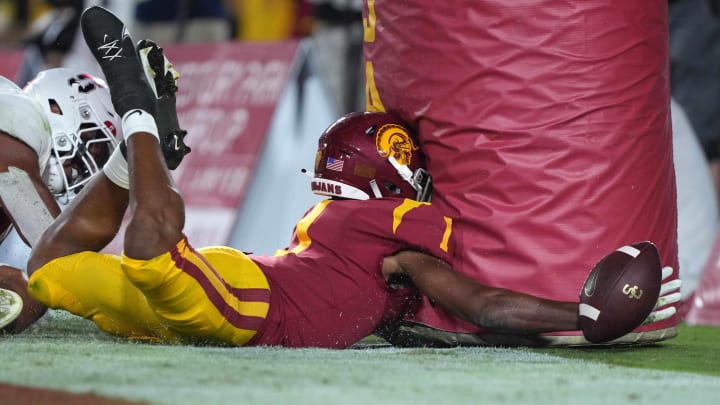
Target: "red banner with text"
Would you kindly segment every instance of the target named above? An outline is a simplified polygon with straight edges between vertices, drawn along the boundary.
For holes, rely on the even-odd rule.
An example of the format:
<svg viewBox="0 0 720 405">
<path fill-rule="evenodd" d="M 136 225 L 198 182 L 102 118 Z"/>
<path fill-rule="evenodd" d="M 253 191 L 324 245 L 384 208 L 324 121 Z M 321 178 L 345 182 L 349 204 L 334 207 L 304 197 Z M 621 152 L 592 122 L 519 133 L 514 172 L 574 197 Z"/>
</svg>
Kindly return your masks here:
<svg viewBox="0 0 720 405">
<path fill-rule="evenodd" d="M 293 41 L 252 43 L 230 42 L 199 44 L 178 44 L 164 46 L 165 53 L 180 73 L 177 107 L 181 126 L 188 131 L 187 144 L 193 149 L 173 175 L 184 198 L 187 210 L 185 231 L 195 246 L 219 245 L 227 243 L 246 192 L 251 182 L 258 158 L 261 153 L 275 109 L 288 83 L 298 52 L 299 41 Z M 22 50 L 0 50 L 0 74 L 12 80 L 16 77 L 22 58 Z M 105 251 L 117 253 L 121 250 L 121 238 L 117 238 Z"/>
<path fill-rule="evenodd" d="M 185 201 L 187 210 L 186 233 L 196 247 L 227 243 L 245 194 L 250 184 L 257 161 L 263 147 L 274 111 L 288 83 L 298 48 L 298 41 L 269 43 L 225 43 L 177 45 L 165 46 L 165 52 L 180 73 L 177 105 L 181 126 L 188 130 L 187 144 L 193 149 L 174 174 Z"/>
</svg>

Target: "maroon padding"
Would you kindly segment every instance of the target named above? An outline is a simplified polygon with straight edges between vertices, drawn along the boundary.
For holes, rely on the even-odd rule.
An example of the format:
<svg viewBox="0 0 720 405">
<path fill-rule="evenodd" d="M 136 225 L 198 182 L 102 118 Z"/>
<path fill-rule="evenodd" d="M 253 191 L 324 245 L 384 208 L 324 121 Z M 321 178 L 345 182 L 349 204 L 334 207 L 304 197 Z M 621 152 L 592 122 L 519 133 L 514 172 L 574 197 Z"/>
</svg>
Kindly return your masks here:
<svg viewBox="0 0 720 405">
<path fill-rule="evenodd" d="M 397 1 L 377 0 L 372 5 L 373 18 L 366 18 L 365 54 L 381 103 L 387 111 L 396 111 L 417 130 L 436 189 L 433 202 L 461 214 L 454 226 L 462 261 L 460 270 L 485 283 L 565 301 L 577 301 L 581 285 L 594 263 L 617 247 L 639 240 L 651 240 L 658 246 L 663 264 L 677 268 L 677 212 L 669 107 L 667 2 L 662 0 L 613 0 L 539 1 L 467 0 L 440 2 L 428 8 L 422 0 Z M 475 331 L 472 326 L 450 319 L 439 308 L 426 304 L 414 319 L 446 330 Z M 659 329 L 678 324 L 675 317 L 651 327 Z"/>
</svg>

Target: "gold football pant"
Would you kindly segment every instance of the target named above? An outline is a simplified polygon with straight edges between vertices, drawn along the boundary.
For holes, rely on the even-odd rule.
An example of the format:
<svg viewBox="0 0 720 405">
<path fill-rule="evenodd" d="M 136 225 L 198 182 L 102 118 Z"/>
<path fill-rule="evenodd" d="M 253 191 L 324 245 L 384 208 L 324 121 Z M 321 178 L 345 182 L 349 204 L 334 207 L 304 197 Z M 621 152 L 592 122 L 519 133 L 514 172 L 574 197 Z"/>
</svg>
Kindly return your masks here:
<svg viewBox="0 0 720 405">
<path fill-rule="evenodd" d="M 254 336 L 268 312 L 269 286 L 264 275 L 257 265 L 241 252 L 227 247 L 214 247 L 195 250 L 183 238 L 172 251 L 149 260 L 141 260 L 91 252 L 82 252 L 53 260 L 34 273 L 28 282 L 31 295 L 50 308 L 63 309 L 92 321 L 104 332 L 132 338 L 156 340 L 169 343 L 180 342 L 243 346 Z"/>
<path fill-rule="evenodd" d="M 150 307 L 144 295 L 126 277 L 122 270 L 120 256 L 90 252 L 82 252 L 53 260 L 34 273 L 30 278 L 28 284 L 29 293 L 36 299 L 51 309 L 61 309 L 90 320 L 96 324 L 98 328 L 110 334 L 139 339 L 159 339 L 171 341 L 175 338 L 173 333 L 166 328 Z"/>
</svg>

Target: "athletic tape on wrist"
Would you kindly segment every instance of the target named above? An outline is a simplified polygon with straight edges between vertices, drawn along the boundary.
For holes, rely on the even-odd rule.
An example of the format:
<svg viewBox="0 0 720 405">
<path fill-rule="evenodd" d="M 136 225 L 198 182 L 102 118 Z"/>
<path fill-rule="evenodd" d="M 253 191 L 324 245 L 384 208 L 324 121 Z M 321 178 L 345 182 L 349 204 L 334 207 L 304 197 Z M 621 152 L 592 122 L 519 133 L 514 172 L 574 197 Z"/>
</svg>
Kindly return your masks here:
<svg viewBox="0 0 720 405">
<path fill-rule="evenodd" d="M 139 132 L 149 133 L 155 136 L 159 140 L 157 125 L 153 116 L 144 110 L 138 109 L 127 111 L 122 119 L 123 137 L 127 140 L 132 135 Z"/>
<path fill-rule="evenodd" d="M 120 147 L 117 147 L 113 152 L 107 162 L 103 167 L 103 171 L 107 178 L 118 186 L 129 190 L 129 177 L 128 164 L 125 158 L 122 154 Z"/>
</svg>

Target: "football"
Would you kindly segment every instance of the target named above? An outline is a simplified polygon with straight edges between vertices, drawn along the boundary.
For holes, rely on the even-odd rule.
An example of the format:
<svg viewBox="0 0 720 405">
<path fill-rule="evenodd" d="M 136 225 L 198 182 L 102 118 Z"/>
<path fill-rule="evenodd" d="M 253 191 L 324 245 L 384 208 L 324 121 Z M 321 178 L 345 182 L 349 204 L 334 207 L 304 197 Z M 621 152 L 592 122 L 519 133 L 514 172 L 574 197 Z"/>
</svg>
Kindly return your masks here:
<svg viewBox="0 0 720 405">
<path fill-rule="evenodd" d="M 654 308 L 661 288 L 662 268 L 659 252 L 653 242 L 643 241 L 624 246 L 607 255 L 595 265 L 585 282 L 580 293 L 579 321 L 584 337 L 592 343 L 601 343 L 610 341 L 626 334 L 640 326 Z"/>
</svg>

